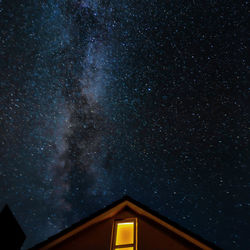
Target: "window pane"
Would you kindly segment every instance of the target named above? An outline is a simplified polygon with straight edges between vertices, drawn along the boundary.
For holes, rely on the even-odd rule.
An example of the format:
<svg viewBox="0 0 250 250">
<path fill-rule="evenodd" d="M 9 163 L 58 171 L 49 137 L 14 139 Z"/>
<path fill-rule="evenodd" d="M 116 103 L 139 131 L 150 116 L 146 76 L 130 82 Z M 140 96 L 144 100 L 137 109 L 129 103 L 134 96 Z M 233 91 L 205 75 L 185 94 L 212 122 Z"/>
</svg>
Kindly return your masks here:
<svg viewBox="0 0 250 250">
<path fill-rule="evenodd" d="M 115 244 L 121 246 L 119 245 L 132 244 L 134 243 L 134 222 L 125 222 L 123 223 L 117 223 L 117 227 L 116 242 Z M 129 250 L 134 248 L 127 248 Z M 123 249 L 127 249 L 125 248 L 123 248 Z"/>
<path fill-rule="evenodd" d="M 124 248 L 115 248 L 115 250 L 134 250 L 134 247 L 126 247 Z"/>
</svg>

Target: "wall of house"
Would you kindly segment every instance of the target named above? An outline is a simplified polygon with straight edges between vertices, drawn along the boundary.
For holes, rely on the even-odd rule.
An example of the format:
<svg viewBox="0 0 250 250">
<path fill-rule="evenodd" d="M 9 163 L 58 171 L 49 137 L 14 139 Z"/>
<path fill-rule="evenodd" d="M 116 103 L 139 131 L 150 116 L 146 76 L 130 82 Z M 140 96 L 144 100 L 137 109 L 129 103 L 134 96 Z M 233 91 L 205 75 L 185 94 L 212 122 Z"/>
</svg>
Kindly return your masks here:
<svg viewBox="0 0 250 250">
<path fill-rule="evenodd" d="M 185 240 L 158 224 L 145 218 L 141 218 L 139 221 L 138 226 L 138 249 L 149 250 L 165 250 L 169 249 L 182 250 L 193 249 L 193 250 L 201 248 L 199 248 Z"/>
<path fill-rule="evenodd" d="M 125 209 L 112 218 L 104 221 L 100 223 L 94 225 L 88 228 L 68 239 L 64 241 L 52 249 L 65 250 L 72 249 L 76 250 L 80 249 L 93 250 L 110 250 L 110 245 L 112 230 L 113 220 L 131 217 L 138 217 L 138 250 L 167 250 L 169 249 L 174 250 L 200 249 L 163 227 L 149 219 L 139 215 L 129 209 Z"/>
<path fill-rule="evenodd" d="M 109 250 L 110 240 L 111 235 L 112 231 L 113 219 L 109 219 L 102 222 L 88 228 L 82 231 L 70 238 L 66 240 L 51 249 L 70 250 L 68 249 L 77 250 L 83 249 L 90 250 L 102 250 L 106 249 Z"/>
</svg>

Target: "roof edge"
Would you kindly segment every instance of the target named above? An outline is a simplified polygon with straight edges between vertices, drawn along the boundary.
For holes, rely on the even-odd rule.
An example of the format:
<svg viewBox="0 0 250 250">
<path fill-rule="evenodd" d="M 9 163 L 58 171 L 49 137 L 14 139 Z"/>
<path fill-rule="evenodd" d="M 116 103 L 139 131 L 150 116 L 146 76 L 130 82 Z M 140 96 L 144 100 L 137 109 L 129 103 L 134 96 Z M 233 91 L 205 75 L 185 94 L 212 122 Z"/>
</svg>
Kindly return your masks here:
<svg viewBox="0 0 250 250">
<path fill-rule="evenodd" d="M 46 240 L 38 244 L 30 249 L 46 249 L 50 246 L 51 247 L 69 238 L 73 235 L 81 231 L 94 224 L 102 221 L 111 217 L 112 217 L 120 211 L 126 206 L 138 213 L 151 219 L 183 238 L 195 245 L 207 250 L 212 249 L 221 249 L 214 244 L 205 240 L 201 237 L 191 232 L 165 217 L 137 201 L 127 195 L 125 195 L 120 199 L 114 202 L 102 209 L 92 214 L 88 217 L 83 219 L 69 227 L 54 235 L 50 237 Z"/>
</svg>

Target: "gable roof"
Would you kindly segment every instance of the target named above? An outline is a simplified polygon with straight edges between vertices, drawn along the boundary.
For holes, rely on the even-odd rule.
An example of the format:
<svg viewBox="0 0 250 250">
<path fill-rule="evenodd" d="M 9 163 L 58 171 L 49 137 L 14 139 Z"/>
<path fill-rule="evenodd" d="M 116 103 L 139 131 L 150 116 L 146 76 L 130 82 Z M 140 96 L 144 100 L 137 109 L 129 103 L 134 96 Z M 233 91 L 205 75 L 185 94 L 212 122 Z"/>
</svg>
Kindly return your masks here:
<svg viewBox="0 0 250 250">
<path fill-rule="evenodd" d="M 161 215 L 142 204 L 128 196 L 124 196 L 123 198 L 100 210 L 86 218 L 74 224 L 68 228 L 63 230 L 55 235 L 50 237 L 46 240 L 38 244 L 30 249 L 47 249 L 67 239 L 81 231 L 99 222 L 103 221 L 116 215 L 122 210 L 127 207 L 139 214 L 148 218 L 161 225 L 169 230 L 200 248 L 206 250 L 216 249 L 220 249 L 215 245 L 205 240 L 199 236 L 187 230 L 180 226 L 176 223 Z"/>
<path fill-rule="evenodd" d="M 10 250 L 11 249 L 17 249 L 21 248 L 22 245 L 25 240 L 26 236 L 16 218 L 7 204 L 6 204 L 0 213 L 0 235 L 1 245 L 8 245 Z M 13 238 L 15 239 L 13 242 Z"/>
</svg>

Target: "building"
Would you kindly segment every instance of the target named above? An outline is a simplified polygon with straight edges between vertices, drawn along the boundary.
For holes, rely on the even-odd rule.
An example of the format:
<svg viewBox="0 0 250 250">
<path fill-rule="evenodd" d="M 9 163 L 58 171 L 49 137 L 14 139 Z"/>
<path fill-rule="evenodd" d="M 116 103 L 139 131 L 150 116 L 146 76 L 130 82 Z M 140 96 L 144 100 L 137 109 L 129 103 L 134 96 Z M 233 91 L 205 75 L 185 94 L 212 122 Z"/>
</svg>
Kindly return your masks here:
<svg viewBox="0 0 250 250">
<path fill-rule="evenodd" d="M 75 224 L 69 228 L 51 237 L 45 241 L 31 248 L 36 249 L 45 250 L 43 249 L 78 250 L 82 249 L 91 250 L 170 250 L 199 249 L 203 249 L 210 250 L 219 248 L 214 245 L 204 240 L 198 236 L 182 228 L 168 219 L 160 215 L 134 200 L 129 197 L 124 198 L 112 204 L 104 209 L 81 221 Z"/>
<path fill-rule="evenodd" d="M 20 249 L 26 237 L 24 233 L 10 209 L 8 205 L 5 205 L 0 214 L 0 238 L 1 246 L 5 248 L 0 248 L 3 249 L 8 249 L 15 250 Z"/>
</svg>

